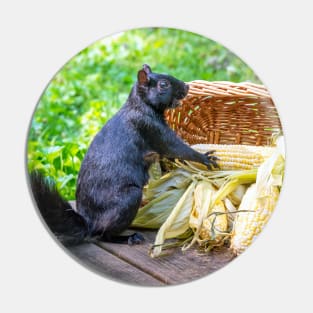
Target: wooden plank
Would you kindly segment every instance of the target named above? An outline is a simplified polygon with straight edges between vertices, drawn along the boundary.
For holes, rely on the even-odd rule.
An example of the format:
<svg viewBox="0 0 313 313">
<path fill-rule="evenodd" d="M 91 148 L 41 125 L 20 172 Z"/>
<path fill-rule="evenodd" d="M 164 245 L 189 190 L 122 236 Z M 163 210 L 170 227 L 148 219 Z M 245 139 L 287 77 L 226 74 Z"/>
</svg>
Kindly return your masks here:
<svg viewBox="0 0 313 313">
<path fill-rule="evenodd" d="M 141 233 L 145 236 L 146 240 L 144 244 L 133 246 L 99 242 L 98 245 L 121 259 L 160 280 L 166 284 L 178 284 L 188 282 L 205 276 L 221 268 L 230 262 L 233 258 L 233 256 L 227 248 L 223 247 L 218 250 L 209 252 L 205 254 L 200 252 L 196 249 L 192 248 L 183 253 L 179 248 L 171 251 L 168 255 L 157 258 L 151 258 L 148 254 L 150 248 L 155 238 L 155 232 L 148 231 L 142 232 Z"/>
<path fill-rule="evenodd" d="M 70 251 L 79 262 L 83 264 L 101 274 L 103 274 L 109 278 L 123 282 L 145 286 L 159 286 L 165 284 L 148 274 L 133 266 L 115 256 L 101 248 L 93 244 L 86 243 L 73 247 L 69 248 Z"/>
</svg>

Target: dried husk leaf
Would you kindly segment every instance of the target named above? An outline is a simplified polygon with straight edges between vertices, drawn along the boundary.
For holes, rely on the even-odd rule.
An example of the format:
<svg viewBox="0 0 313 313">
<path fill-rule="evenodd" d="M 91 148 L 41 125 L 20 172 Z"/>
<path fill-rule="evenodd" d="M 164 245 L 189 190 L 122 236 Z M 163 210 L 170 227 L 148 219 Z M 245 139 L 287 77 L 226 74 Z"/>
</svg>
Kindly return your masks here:
<svg viewBox="0 0 313 313">
<path fill-rule="evenodd" d="M 166 220 L 162 225 L 157 234 L 154 245 L 150 253 L 151 257 L 156 257 L 160 255 L 162 251 L 162 246 L 166 239 L 175 238 L 185 233 L 189 228 L 189 219 L 192 208 L 194 188 L 196 183 L 192 182 L 179 200 L 174 208 Z"/>
</svg>

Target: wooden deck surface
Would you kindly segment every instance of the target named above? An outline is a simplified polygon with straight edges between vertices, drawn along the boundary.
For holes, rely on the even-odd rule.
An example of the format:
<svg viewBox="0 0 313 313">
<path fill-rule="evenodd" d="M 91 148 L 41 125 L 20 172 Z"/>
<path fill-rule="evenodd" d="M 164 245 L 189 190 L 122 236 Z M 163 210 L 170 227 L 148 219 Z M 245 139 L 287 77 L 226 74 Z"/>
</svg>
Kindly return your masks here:
<svg viewBox="0 0 313 313">
<path fill-rule="evenodd" d="M 150 231 L 140 231 L 144 236 L 146 240 L 144 244 L 132 246 L 109 243 L 85 243 L 81 245 L 69 248 L 70 252 L 85 265 L 106 277 L 119 281 L 142 286 L 155 286 L 180 284 L 204 277 L 229 263 L 233 258 L 230 252 L 225 246 L 205 254 L 196 249 L 192 248 L 183 253 L 179 248 L 173 249 L 164 256 L 152 259 L 149 255 L 149 250 L 155 238 L 156 232 Z"/>
</svg>

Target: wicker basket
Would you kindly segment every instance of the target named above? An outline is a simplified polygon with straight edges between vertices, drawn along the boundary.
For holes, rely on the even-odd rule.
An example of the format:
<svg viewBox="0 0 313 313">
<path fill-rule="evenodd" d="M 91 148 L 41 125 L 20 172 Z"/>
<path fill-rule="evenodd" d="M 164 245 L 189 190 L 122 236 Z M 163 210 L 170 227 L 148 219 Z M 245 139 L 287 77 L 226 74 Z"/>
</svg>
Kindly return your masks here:
<svg viewBox="0 0 313 313">
<path fill-rule="evenodd" d="M 261 145 L 269 145 L 273 134 L 283 131 L 277 111 L 269 93 L 264 86 L 246 82 L 242 83 L 223 82 L 225 81 L 214 82 L 202 81 L 198 80 L 188 83 L 190 87 L 188 95 L 183 101 L 181 106 L 173 110 L 169 110 L 165 113 L 165 117 L 168 123 L 176 132 L 181 137 L 190 144 L 205 143 L 234 144 Z"/>
</svg>

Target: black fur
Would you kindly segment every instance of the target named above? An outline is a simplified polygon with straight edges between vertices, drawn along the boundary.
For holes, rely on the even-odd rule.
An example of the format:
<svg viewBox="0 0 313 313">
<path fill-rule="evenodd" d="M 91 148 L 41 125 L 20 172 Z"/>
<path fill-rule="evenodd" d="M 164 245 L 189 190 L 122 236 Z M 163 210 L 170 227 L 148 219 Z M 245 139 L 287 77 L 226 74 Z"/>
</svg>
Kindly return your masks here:
<svg viewBox="0 0 313 313">
<path fill-rule="evenodd" d="M 40 210 L 42 217 L 52 231 L 60 241 L 66 245 L 72 245 L 80 242 L 88 236 L 88 227 L 86 221 L 78 214 L 74 211 L 69 203 L 62 199 L 53 183 L 48 181 L 39 171 L 33 171 L 30 175 L 31 186 L 35 200 Z"/>
<path fill-rule="evenodd" d="M 138 71 L 138 79 L 124 105 L 116 115 L 112 117 L 95 137 L 88 150 L 82 163 L 78 178 L 76 191 L 77 213 L 72 210 L 66 202 L 59 197 L 54 189 L 50 192 L 41 182 L 34 180 L 32 185 L 39 208 L 52 231 L 59 235 L 76 237 L 79 242 L 84 236 L 93 237 L 106 241 L 125 242 L 130 244 L 139 243 L 144 239 L 138 234 L 124 237 L 118 235 L 123 231 L 128 228 L 135 216 L 141 203 L 143 186 L 149 181 L 148 170 L 156 155 L 172 158 L 195 161 L 205 164 L 209 168 L 216 166 L 215 157 L 198 153 L 185 144 L 169 127 L 164 119 L 164 109 L 175 108 L 188 93 L 188 85 L 169 75 L 153 73 L 148 65 L 144 65 L 142 70 Z M 40 191 L 36 190 L 38 182 Z"/>
</svg>

